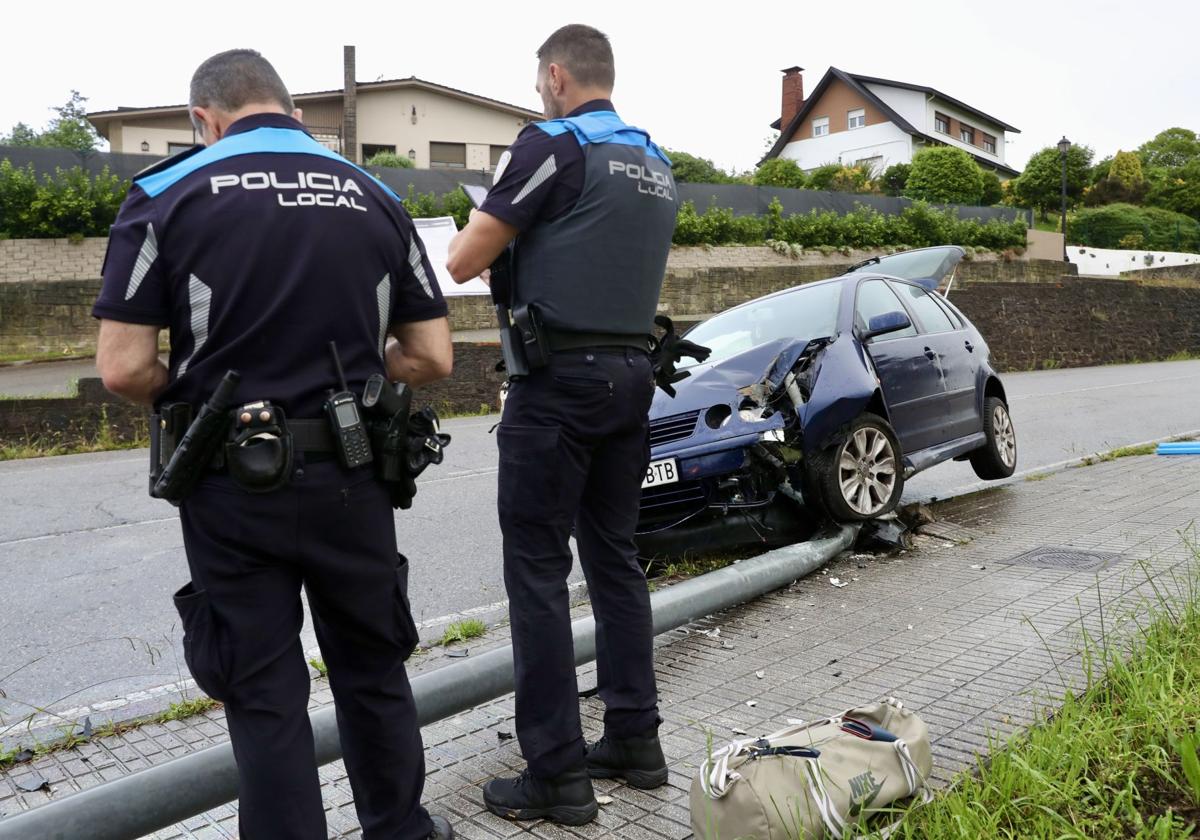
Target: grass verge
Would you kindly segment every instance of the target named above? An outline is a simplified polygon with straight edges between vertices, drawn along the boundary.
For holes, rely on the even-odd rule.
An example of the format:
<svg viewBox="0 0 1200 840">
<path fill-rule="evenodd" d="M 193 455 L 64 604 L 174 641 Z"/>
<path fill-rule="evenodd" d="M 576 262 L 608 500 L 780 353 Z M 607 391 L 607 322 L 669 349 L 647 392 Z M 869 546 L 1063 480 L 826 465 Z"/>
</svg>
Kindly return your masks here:
<svg viewBox="0 0 1200 840">
<path fill-rule="evenodd" d="M 951 790 L 926 805 L 912 808 L 890 837 L 911 840 L 918 838 L 1138 838 L 1192 838 L 1200 821 L 1200 614 L 1195 570 L 1172 597 L 1161 591 L 1161 582 L 1153 581 L 1158 600 L 1150 607 L 1151 617 L 1132 624 L 1132 651 L 1114 642 L 1085 638 L 1084 666 L 1088 686 L 1077 695 L 1068 694 L 1050 719 L 1003 745 L 995 744 L 974 774 L 961 777 Z M 1200 552 L 1189 542 L 1198 562 Z"/>
<path fill-rule="evenodd" d="M 465 619 L 451 624 L 446 628 L 439 642 L 442 645 L 448 645 L 457 642 L 463 642 L 483 636 L 486 632 L 486 623 L 476 619 Z"/>
</svg>

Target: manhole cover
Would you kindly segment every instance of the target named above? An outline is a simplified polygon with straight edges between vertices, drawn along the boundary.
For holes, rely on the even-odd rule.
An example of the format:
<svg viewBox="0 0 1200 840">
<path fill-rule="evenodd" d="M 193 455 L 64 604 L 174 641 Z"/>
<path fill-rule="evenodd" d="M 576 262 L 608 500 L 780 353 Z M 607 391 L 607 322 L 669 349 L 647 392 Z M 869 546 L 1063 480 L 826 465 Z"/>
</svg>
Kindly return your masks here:
<svg viewBox="0 0 1200 840">
<path fill-rule="evenodd" d="M 1019 565 L 1075 571 L 1097 571 L 1105 568 L 1122 559 L 1122 555 L 1114 553 L 1090 551 L 1063 547 L 1043 546 L 1010 559 L 998 561 L 1005 564 Z"/>
</svg>

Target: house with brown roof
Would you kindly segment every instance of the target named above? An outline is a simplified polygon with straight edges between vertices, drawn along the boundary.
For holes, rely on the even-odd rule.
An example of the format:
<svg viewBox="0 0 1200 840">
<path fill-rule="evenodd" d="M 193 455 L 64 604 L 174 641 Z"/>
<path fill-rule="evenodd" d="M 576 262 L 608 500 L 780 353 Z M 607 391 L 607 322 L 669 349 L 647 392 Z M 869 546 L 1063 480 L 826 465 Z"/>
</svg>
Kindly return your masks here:
<svg viewBox="0 0 1200 840">
<path fill-rule="evenodd" d="M 996 172 L 1003 181 L 1021 174 L 1005 163 L 1006 135 L 1020 130 L 978 109 L 931 87 L 849 73 L 831 66 L 808 98 L 804 96 L 803 67 L 783 69 L 781 115 L 770 127 L 780 130 L 780 137 L 763 160 L 779 157 L 795 160 L 806 172 L 828 163 L 869 164 L 878 172 L 895 163 L 910 163 L 915 152 L 924 147 L 940 145 L 955 146 L 968 152 L 982 168 Z"/>
<path fill-rule="evenodd" d="M 354 78 L 354 47 L 346 47 L 344 70 L 349 84 L 339 89 L 293 94 L 294 104 L 303 111 L 303 122 L 314 138 L 353 161 L 362 162 L 381 150 L 409 157 L 417 167 L 491 171 L 525 124 L 544 118 L 540 112 L 414 77 L 358 83 Z M 161 156 L 183 151 L 198 142 L 185 104 L 99 111 L 87 116 L 113 152 L 140 153 Z"/>
</svg>

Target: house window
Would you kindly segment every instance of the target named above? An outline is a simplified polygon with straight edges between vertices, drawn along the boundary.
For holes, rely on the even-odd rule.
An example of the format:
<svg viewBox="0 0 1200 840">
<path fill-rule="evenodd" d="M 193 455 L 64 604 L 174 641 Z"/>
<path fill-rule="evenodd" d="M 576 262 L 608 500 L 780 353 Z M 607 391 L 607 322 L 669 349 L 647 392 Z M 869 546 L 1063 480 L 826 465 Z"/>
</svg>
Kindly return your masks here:
<svg viewBox="0 0 1200 840">
<path fill-rule="evenodd" d="M 812 133 L 813 137 L 818 137 L 828 135 L 829 131 L 829 117 L 818 117 L 813 119 L 813 124 Z"/>
<path fill-rule="evenodd" d="M 193 147 L 193 144 L 168 142 L 167 147 L 167 152 L 168 156 L 173 155 L 187 151 Z"/>
<path fill-rule="evenodd" d="M 865 109 L 853 109 L 848 112 L 848 129 L 857 129 L 865 126 Z"/>
<path fill-rule="evenodd" d="M 943 114 L 935 112 L 935 131 L 945 134 L 950 134 L 950 122 L 948 117 Z"/>
<path fill-rule="evenodd" d="M 362 146 L 362 159 L 364 162 L 369 160 L 379 153 L 386 153 L 395 154 L 396 150 L 396 145 L 374 144 L 363 143 Z"/>
<path fill-rule="evenodd" d="M 961 141 L 968 144 L 975 145 L 975 134 L 974 129 L 965 125 L 961 125 L 959 135 Z"/>
<path fill-rule="evenodd" d="M 994 154 L 996 153 L 996 138 L 987 134 L 983 134 L 983 149 L 987 152 Z"/>
<path fill-rule="evenodd" d="M 497 166 L 501 157 L 508 147 L 500 145 L 490 145 L 490 166 L 493 168 Z"/>
<path fill-rule="evenodd" d="M 462 143 L 430 142 L 430 168 L 447 168 L 466 169 L 466 145 Z"/>
</svg>

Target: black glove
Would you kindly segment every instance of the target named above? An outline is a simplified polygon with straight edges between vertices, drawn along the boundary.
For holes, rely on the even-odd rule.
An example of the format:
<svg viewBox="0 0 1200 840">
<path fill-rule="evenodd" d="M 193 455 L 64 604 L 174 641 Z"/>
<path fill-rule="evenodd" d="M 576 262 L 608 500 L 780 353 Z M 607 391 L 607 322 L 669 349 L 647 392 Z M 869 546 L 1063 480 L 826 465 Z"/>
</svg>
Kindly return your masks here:
<svg viewBox="0 0 1200 840">
<path fill-rule="evenodd" d="M 705 361 L 711 353 L 710 348 L 702 346 L 681 337 L 676 333 L 672 320 L 666 316 L 660 315 L 655 317 L 654 323 L 664 330 L 664 335 L 656 341 L 651 354 L 656 385 L 674 399 L 676 395 L 674 384 L 692 375 L 688 371 L 676 372 L 676 364 L 684 357 L 690 357 L 699 362 Z"/>
</svg>

